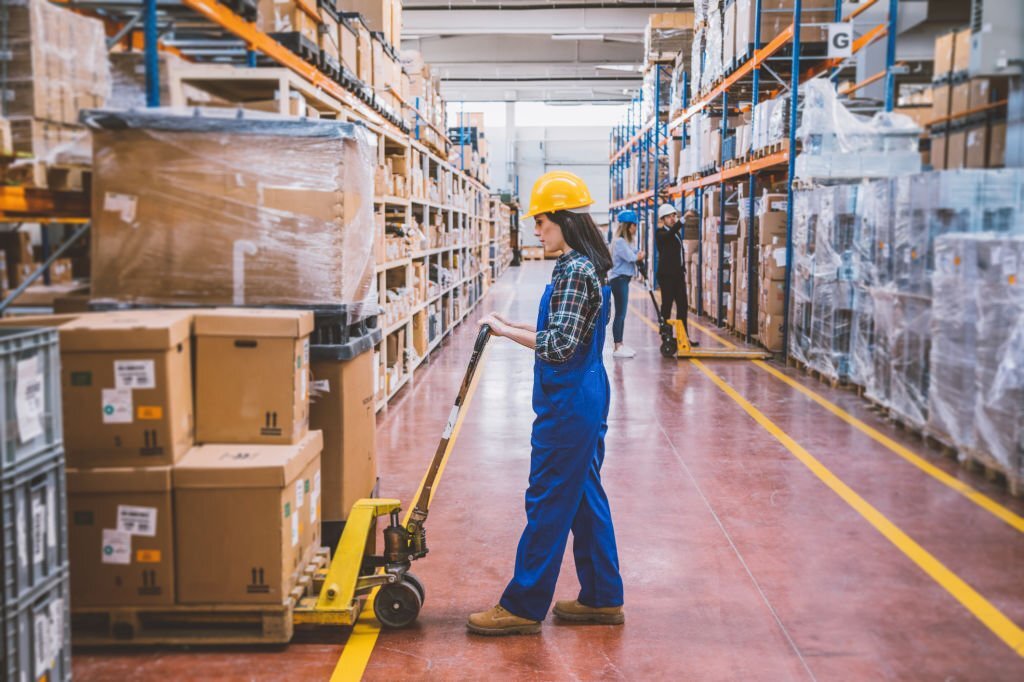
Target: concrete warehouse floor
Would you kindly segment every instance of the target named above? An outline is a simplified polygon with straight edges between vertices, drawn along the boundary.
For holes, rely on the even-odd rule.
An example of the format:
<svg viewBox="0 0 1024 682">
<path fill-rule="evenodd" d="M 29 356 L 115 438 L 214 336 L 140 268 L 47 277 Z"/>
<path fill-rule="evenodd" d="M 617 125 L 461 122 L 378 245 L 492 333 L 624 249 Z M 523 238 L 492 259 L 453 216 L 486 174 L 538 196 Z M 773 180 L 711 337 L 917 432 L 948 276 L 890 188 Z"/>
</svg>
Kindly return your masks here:
<svg viewBox="0 0 1024 682">
<path fill-rule="evenodd" d="M 369 680 L 460 679 L 661 679 L 728 680 L 1024 679 L 1024 504 L 881 421 L 853 392 L 831 389 L 772 363 L 667 361 L 657 353 L 658 335 L 640 315 L 651 316 L 650 305 L 635 288 L 625 340 L 639 351 L 634 360 L 607 362 L 613 395 L 603 479 L 612 505 L 626 590 L 626 626 L 564 626 L 549 617 L 540 636 L 486 639 L 469 636 L 464 628 L 466 614 L 495 604 L 512 570 L 516 544 L 524 522 L 522 497 L 528 477 L 532 356 L 507 340 L 493 340 L 473 402 L 441 481 L 427 526 L 431 554 L 413 567 L 428 592 L 418 623 L 406 631 L 377 633 L 372 617 L 332 643 L 298 643 L 277 651 L 78 652 L 74 662 L 75 679 L 296 679 L 357 678 L 362 671 Z M 477 329 L 466 323 L 378 422 L 382 495 L 412 499 L 450 409 Z M 491 309 L 532 320 L 551 261 L 510 269 L 471 320 Z M 577 589 L 570 551 L 566 557 L 556 597 L 573 598 Z"/>
</svg>

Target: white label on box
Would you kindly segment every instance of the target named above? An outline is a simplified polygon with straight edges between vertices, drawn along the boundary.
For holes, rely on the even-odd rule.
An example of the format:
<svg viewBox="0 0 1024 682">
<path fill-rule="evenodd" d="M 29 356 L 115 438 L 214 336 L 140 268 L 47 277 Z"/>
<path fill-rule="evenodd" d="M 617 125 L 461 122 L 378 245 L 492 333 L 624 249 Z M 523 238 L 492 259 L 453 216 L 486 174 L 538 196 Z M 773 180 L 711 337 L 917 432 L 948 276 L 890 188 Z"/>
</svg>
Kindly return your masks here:
<svg viewBox="0 0 1024 682">
<path fill-rule="evenodd" d="M 52 649 L 52 627 L 48 613 L 34 615 L 33 627 L 34 633 L 33 649 L 35 664 L 34 679 L 44 678 L 51 667 L 50 653 Z"/>
<path fill-rule="evenodd" d="M 132 408 L 132 389 L 102 389 L 102 422 L 106 424 L 123 424 L 132 423 L 133 419 Z"/>
<path fill-rule="evenodd" d="M 291 545 L 296 546 L 299 541 L 299 517 L 298 513 L 296 513 L 291 515 Z"/>
<path fill-rule="evenodd" d="M 304 486 L 303 481 L 301 478 L 295 482 L 295 487 L 296 509 L 301 508 L 304 502 Z"/>
<path fill-rule="evenodd" d="M 54 487 L 51 485 L 47 487 L 47 498 L 46 502 L 47 510 L 47 542 L 50 548 L 56 548 L 57 532 L 56 504 Z"/>
<path fill-rule="evenodd" d="M 102 552 L 101 561 L 105 564 L 118 564 L 127 565 L 131 563 L 131 534 L 117 529 L 103 529 L 102 534 Z"/>
<path fill-rule="evenodd" d="M 118 213 L 122 221 L 126 223 L 131 223 L 135 220 L 137 205 L 137 197 L 133 195 L 123 194 L 111 192 L 106 192 L 104 196 L 103 210 L 109 212 Z"/>
<path fill-rule="evenodd" d="M 310 502 L 310 523 L 316 523 L 320 497 L 321 483 L 320 472 L 316 471 L 314 476 Z"/>
<path fill-rule="evenodd" d="M 45 407 L 45 388 L 42 372 L 39 365 L 39 355 L 17 361 L 15 403 L 19 440 L 22 444 L 28 442 L 43 434 L 42 417 Z"/>
<path fill-rule="evenodd" d="M 245 304 L 245 259 L 247 255 L 255 255 L 259 252 L 256 244 L 247 240 L 238 240 L 233 243 L 232 277 L 233 291 L 232 300 L 234 305 L 240 306 Z"/>
<path fill-rule="evenodd" d="M 28 555 L 27 557 L 28 548 L 26 522 L 23 505 L 17 505 L 16 520 L 17 550 L 19 562 L 23 567 L 28 565 Z"/>
<path fill-rule="evenodd" d="M 155 372 L 155 360 L 114 360 L 115 389 L 156 389 Z"/>
<path fill-rule="evenodd" d="M 42 500 L 34 497 L 32 500 L 32 563 L 37 564 L 42 563 L 45 558 L 46 528 L 47 520 L 46 507 Z"/>
<path fill-rule="evenodd" d="M 304 400 L 308 399 L 309 381 L 309 371 L 310 373 L 309 360 L 310 348 L 309 339 L 304 339 L 303 352 L 300 362 L 300 370 L 301 374 L 300 383 L 300 394 Z"/>
<path fill-rule="evenodd" d="M 1016 275 L 1018 271 L 1018 266 L 1015 252 L 1008 248 L 1002 256 L 1002 268 L 1004 276 Z"/>
<path fill-rule="evenodd" d="M 447 424 L 442 435 L 443 438 L 450 438 L 454 429 L 459 413 L 459 406 L 455 405 L 451 410 Z"/>
<path fill-rule="evenodd" d="M 49 606 L 49 612 L 51 629 L 50 654 L 50 659 L 55 660 L 59 657 L 64 647 L 64 625 L 65 621 L 64 616 L 64 599 L 55 599 Z"/>
<path fill-rule="evenodd" d="M 151 507 L 146 507 L 123 505 L 118 505 L 117 514 L 117 530 L 128 534 L 149 537 L 156 537 L 158 509 Z"/>
</svg>

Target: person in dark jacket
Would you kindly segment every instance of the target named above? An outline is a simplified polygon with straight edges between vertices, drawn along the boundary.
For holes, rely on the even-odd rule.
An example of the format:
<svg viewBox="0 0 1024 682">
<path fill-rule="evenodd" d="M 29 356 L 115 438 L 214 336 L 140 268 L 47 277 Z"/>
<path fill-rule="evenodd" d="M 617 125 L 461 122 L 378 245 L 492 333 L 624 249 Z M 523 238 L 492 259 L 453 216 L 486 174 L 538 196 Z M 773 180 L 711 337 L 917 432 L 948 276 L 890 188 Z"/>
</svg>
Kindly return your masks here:
<svg viewBox="0 0 1024 682">
<path fill-rule="evenodd" d="M 683 241 L 683 222 L 679 220 L 678 210 L 671 203 L 661 205 L 658 211 L 659 227 L 656 231 L 655 238 L 658 254 L 656 278 L 661 291 L 661 315 L 666 320 L 679 318 L 690 337 L 687 325 L 688 306 L 685 261 Z M 672 317 L 673 303 L 678 316 Z M 691 340 L 693 346 L 699 345 Z"/>
</svg>

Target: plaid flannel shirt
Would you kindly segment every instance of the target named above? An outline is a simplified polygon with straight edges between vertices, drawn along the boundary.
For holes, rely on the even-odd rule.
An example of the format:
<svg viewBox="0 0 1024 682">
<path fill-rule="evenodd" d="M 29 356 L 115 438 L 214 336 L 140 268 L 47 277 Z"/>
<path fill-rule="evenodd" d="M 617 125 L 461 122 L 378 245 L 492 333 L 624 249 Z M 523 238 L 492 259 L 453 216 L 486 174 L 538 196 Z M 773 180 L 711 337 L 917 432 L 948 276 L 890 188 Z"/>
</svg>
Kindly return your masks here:
<svg viewBox="0 0 1024 682">
<path fill-rule="evenodd" d="M 589 259 L 573 249 L 558 258 L 552 277 L 553 290 L 551 296 L 546 330 L 538 331 L 536 341 L 536 355 L 548 363 L 564 363 L 571 358 L 580 344 L 588 342 L 593 334 L 602 303 L 601 285 L 594 266 Z"/>
</svg>

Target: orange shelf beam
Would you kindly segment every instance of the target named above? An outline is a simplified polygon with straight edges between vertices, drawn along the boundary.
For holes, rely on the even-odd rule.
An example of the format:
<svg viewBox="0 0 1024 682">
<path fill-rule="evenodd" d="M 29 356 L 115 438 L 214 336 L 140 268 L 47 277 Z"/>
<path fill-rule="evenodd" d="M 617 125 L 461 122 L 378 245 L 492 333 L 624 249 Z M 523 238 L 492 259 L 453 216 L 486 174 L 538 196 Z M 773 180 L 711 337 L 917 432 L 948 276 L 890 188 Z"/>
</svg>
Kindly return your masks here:
<svg viewBox="0 0 1024 682">
<path fill-rule="evenodd" d="M 670 189 L 671 196 L 678 197 L 691 192 L 698 188 L 716 184 L 738 177 L 744 176 L 770 168 L 786 164 L 789 158 L 789 152 L 787 148 L 778 152 L 726 169 L 721 170 L 713 174 L 680 184 Z"/>
<path fill-rule="evenodd" d="M 609 204 L 609 208 L 616 208 L 627 205 L 632 203 L 649 199 L 653 197 L 655 193 L 651 190 L 650 190 L 627 197 L 616 201 Z"/>
<path fill-rule="evenodd" d="M 1006 106 L 1008 101 L 1004 99 L 963 112 L 948 116 L 938 118 L 925 122 L 926 126 L 938 125 L 949 121 L 963 118 Z"/>
<path fill-rule="evenodd" d="M 214 0 L 181 0 L 183 4 L 248 43 L 250 49 L 259 51 L 297 74 L 337 99 L 369 122 L 377 126 L 390 125 L 373 110 L 313 66 L 290 51 L 251 23 L 245 21 L 230 9 Z"/>
<path fill-rule="evenodd" d="M 0 186 L 0 217 L 6 221 L 23 221 L 36 220 L 40 222 L 82 222 L 90 217 L 90 198 L 85 192 L 67 191 L 54 191 L 42 189 L 13 186 Z"/>
</svg>

